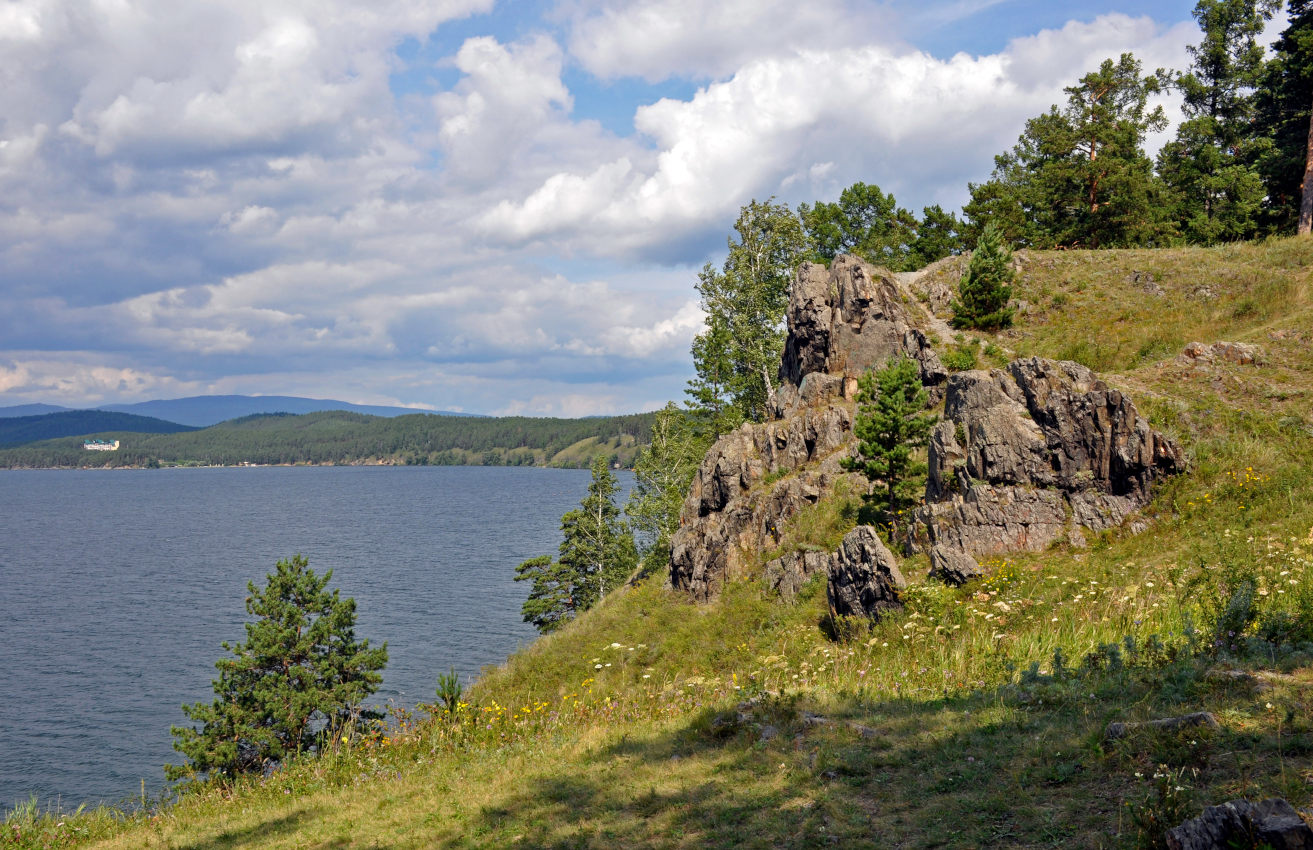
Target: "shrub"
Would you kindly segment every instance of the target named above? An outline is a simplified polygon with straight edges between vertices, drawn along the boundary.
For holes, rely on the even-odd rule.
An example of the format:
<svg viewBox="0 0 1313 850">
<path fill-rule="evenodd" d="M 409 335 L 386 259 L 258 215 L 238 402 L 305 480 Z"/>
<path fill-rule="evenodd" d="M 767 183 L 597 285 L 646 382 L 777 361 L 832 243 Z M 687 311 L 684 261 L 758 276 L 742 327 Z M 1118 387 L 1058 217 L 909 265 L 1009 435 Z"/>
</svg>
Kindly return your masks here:
<svg viewBox="0 0 1313 850">
<path fill-rule="evenodd" d="M 387 659 L 386 644 L 375 649 L 354 637 L 355 602 L 325 589 L 333 573 L 317 576 L 302 555 L 279 561 L 262 589 L 248 582 L 247 613 L 259 619 L 246 625 L 246 642 L 222 645 L 234 655 L 215 662 L 221 675 L 212 683 L 216 698 L 211 704 L 198 703 L 182 708 L 189 719 L 200 722 L 202 727 L 173 727 L 174 747 L 189 759 L 189 767 L 165 766 L 168 779 L 181 779 L 199 772 L 228 778 L 274 766 L 293 755 L 316 749 L 320 741 L 352 726 L 381 719 L 383 713 L 362 707 L 361 702 L 378 688 Z"/>
<path fill-rule="evenodd" d="M 953 312 L 953 327 L 991 330 L 1011 326 L 1014 310 L 1007 305 L 1012 293 L 1013 270 L 1011 266 L 1011 254 L 1002 244 L 1002 237 L 992 222 L 983 229 L 966 271 L 959 284 L 959 297 L 950 304 Z"/>
</svg>

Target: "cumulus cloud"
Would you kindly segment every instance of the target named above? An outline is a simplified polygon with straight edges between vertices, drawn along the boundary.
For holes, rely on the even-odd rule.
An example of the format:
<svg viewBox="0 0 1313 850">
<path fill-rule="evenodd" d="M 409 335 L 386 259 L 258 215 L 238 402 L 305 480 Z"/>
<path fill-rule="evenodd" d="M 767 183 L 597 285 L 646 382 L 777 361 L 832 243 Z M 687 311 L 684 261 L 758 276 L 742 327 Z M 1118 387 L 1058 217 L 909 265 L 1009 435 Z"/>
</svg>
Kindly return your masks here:
<svg viewBox="0 0 1313 850">
<path fill-rule="evenodd" d="M 791 0 L 723 0 L 711 4 L 700 0 L 634 0 L 625 3 L 593 2 L 574 5 L 569 51 L 587 70 L 605 79 L 635 75 L 654 82 L 673 76 L 721 77 L 733 74 L 748 63 L 769 55 L 789 55 L 801 48 L 834 49 L 879 40 L 890 16 L 878 4 L 843 0 L 815 0 L 804 4 Z"/>
<path fill-rule="evenodd" d="M 856 180 L 878 183 L 907 206 L 964 201 L 966 182 L 987 176 L 993 155 L 1013 144 L 1024 120 L 1062 99 L 1061 88 L 1108 56 L 1133 49 L 1149 67 L 1182 64 L 1193 25 L 1169 29 L 1147 18 L 1112 15 L 1018 38 L 998 55 L 937 58 L 898 40 L 882 4 L 829 0 L 812 3 L 570 0 L 553 20 L 442 42 L 445 22 L 490 10 L 493 0 L 232 0 L 12 1 L 0 5 L 0 341 L 0 402 L 91 403 L 206 392 L 294 393 L 487 412 L 599 413 L 652 407 L 679 395 L 690 370 L 687 350 L 703 319 L 692 290 L 696 267 L 716 256 L 741 204 L 773 194 L 790 203 L 831 197 Z M 397 95 L 394 76 L 427 61 L 431 89 Z M 599 98 L 620 97 L 633 132 L 596 119 Z M 990 0 L 959 0 L 936 8 L 968 15 Z M 698 80 L 696 92 L 638 81 Z"/>
<path fill-rule="evenodd" d="M 1114 14 L 1013 41 L 1002 54 L 976 57 L 961 53 L 945 61 L 925 53 L 878 45 L 808 50 L 750 61 L 727 80 L 703 87 L 689 100 L 664 99 L 638 109 L 634 124 L 660 151 L 651 170 L 640 174 L 626 158 L 597 164 L 589 172 L 555 173 L 521 199 L 502 201 L 480 221 L 489 237 L 526 240 L 579 228 L 610 234 L 605 243 L 619 254 L 653 249 L 649 236 L 723 220 L 750 198 L 774 194 L 797 200 L 834 193 L 857 179 L 876 182 L 902 199 L 955 206 L 965 200 L 965 183 L 988 174 L 993 155 L 1012 145 L 1026 119 L 1065 99 L 1061 89 L 1107 57 L 1134 50 L 1150 69 L 1157 64 L 1182 64 L 1186 32 L 1181 28 L 1165 30 L 1151 19 Z"/>
</svg>

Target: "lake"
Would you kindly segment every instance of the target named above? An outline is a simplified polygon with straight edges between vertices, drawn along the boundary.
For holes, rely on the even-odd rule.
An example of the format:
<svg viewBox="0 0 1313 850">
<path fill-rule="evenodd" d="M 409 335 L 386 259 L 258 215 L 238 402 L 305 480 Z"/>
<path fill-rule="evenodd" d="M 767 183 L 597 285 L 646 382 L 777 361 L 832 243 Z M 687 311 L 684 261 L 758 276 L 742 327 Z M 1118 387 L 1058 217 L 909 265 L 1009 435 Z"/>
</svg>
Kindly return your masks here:
<svg viewBox="0 0 1313 850">
<path fill-rule="evenodd" d="M 276 467 L 100 471 L 0 471 L 0 804 L 5 811 L 34 793 L 43 806 L 122 801 L 139 796 L 142 779 L 153 796 L 164 787 L 162 764 L 184 761 L 171 747 L 170 726 L 187 723 L 179 704 L 213 699 L 214 662 L 224 654 L 220 643 L 243 640 L 248 580 L 261 586 L 278 559 L 304 553 L 315 572 L 334 571 L 331 585 L 357 601 L 357 637 L 388 643 L 389 661 L 375 702 L 408 705 L 433 700 L 436 676 L 454 666 L 466 684 L 486 665 L 498 664 L 537 633 L 519 617 L 529 587 L 514 581 L 514 567 L 529 557 L 557 552 L 560 516 L 578 505 L 588 486 L 589 471 L 490 467 Z"/>
</svg>

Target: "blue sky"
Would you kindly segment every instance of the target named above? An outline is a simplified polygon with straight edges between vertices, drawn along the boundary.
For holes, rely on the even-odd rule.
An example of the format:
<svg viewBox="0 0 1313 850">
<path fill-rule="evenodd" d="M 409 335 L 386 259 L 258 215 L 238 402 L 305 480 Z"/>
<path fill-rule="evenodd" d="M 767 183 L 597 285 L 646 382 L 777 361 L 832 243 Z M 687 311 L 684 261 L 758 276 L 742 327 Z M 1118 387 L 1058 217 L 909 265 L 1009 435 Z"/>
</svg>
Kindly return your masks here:
<svg viewBox="0 0 1313 850">
<path fill-rule="evenodd" d="M 687 346 L 702 324 L 692 283 L 703 262 L 718 262 L 739 207 L 755 197 L 797 202 L 832 198 L 853 181 L 875 182 L 912 210 L 935 202 L 956 209 L 1029 118 L 1064 98 L 1061 89 L 1108 57 L 1132 50 L 1148 67 L 1185 67 L 1187 45 L 1198 40 L 1189 2 L 993 0 L 721 0 L 494 2 L 490 0 L 8 0 L 0 5 L 0 327 L 0 406 L 36 402 L 80 406 L 212 393 L 288 394 L 471 412 L 582 415 L 651 409 L 680 396 L 691 371 Z"/>
</svg>

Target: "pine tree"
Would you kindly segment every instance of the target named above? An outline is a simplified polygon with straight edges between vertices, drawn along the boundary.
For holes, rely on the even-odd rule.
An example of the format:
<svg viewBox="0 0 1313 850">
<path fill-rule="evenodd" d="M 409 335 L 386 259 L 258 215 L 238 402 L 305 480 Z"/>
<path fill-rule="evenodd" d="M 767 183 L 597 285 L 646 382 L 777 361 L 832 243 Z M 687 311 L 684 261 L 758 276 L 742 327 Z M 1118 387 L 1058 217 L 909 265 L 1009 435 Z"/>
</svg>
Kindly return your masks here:
<svg viewBox="0 0 1313 850">
<path fill-rule="evenodd" d="M 259 619 L 246 624 L 246 642 L 222 645 L 234 656 L 216 661 L 219 677 L 212 683 L 216 699 L 210 704 L 183 705 L 183 713 L 202 727 L 173 727 L 174 747 L 189 759 L 189 767 L 168 766 L 165 773 L 172 780 L 197 772 L 229 778 L 280 763 L 295 754 L 313 751 L 323 736 L 333 736 L 350 725 L 381 718 L 381 713 L 360 704 L 378 688 L 387 659 L 387 645 L 376 648 L 355 637 L 355 602 L 326 589 L 332 573 L 317 577 L 301 554 L 279 561 L 262 589 L 248 582 L 247 613 Z"/>
<path fill-rule="evenodd" d="M 1278 5 L 1277 0 L 1199 0 L 1194 11 L 1204 37 L 1199 45 L 1187 48 L 1194 61 L 1189 72 L 1177 75 L 1173 84 L 1183 95 L 1186 120 L 1178 127 L 1176 139 L 1164 146 L 1158 157 L 1158 172 L 1174 196 L 1177 221 L 1186 240 L 1205 244 L 1247 238 L 1255 233 L 1264 190 L 1254 163 L 1263 144 L 1254 134 L 1254 91 L 1264 70 L 1263 50 L 1257 39 Z"/>
<path fill-rule="evenodd" d="M 1161 107 L 1149 108 L 1149 98 L 1161 90 L 1160 71 L 1143 77 L 1140 62 L 1127 52 L 1118 61 L 1108 60 L 1067 89 L 1068 106 L 1030 119 L 1013 150 L 995 157 L 995 169 L 987 184 L 970 184 L 971 198 L 964 211 L 977 228 L 990 221 L 998 225 L 1009 243 L 1038 248 L 1067 247 L 1119 247 L 1154 244 L 1171 235 L 1171 226 L 1163 200 L 1164 189 L 1142 147 L 1147 132 L 1165 128 L 1166 118 Z"/>
<path fill-rule="evenodd" d="M 867 500 L 884 509 L 889 520 L 895 522 L 900 509 L 909 502 L 910 476 L 924 471 L 923 465 L 912 463 L 912 449 L 926 445 L 937 416 L 924 412 L 928 400 L 917 363 L 908 357 L 892 358 L 881 370 L 865 372 L 859 380 L 858 411 L 854 424 L 854 432 L 857 439 L 856 456 L 844 460 L 845 469 L 862 472 L 870 482 L 884 482 L 884 491 L 873 490 Z"/>
<path fill-rule="evenodd" d="M 1008 305 L 1012 292 L 1011 283 L 1015 275 L 1011 265 L 1011 253 L 1003 247 L 999 230 L 991 223 L 983 229 L 966 271 L 959 284 L 959 298 L 951 303 L 953 327 L 960 328 L 995 329 L 1011 326 L 1014 311 Z"/>
<path fill-rule="evenodd" d="M 1285 233 L 1296 232 L 1306 198 L 1313 204 L 1313 181 L 1309 180 L 1313 154 L 1313 0 L 1289 0 L 1287 27 L 1273 46 L 1274 56 L 1267 66 L 1255 96 L 1257 116 L 1256 134 L 1271 140 L 1270 148 L 1259 157 L 1259 167 L 1266 188 L 1265 223 L 1270 231 Z"/>
<path fill-rule="evenodd" d="M 592 480 L 579 508 L 562 516 L 563 538 L 556 561 L 545 555 L 522 562 L 516 569 L 515 581 L 532 581 L 531 591 L 522 608 L 523 619 L 543 632 L 553 631 L 594 605 L 609 592 L 627 580 L 637 566 L 637 554 L 632 535 L 615 502 L 619 487 L 604 458 L 598 456 L 591 465 Z"/>
</svg>

